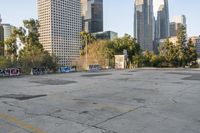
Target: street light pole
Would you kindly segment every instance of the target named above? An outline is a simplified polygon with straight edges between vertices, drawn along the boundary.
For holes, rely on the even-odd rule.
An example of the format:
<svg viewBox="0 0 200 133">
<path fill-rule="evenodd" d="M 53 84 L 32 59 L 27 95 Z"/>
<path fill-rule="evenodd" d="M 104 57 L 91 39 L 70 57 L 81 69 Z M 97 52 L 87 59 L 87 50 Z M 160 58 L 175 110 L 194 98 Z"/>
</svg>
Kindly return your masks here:
<svg viewBox="0 0 200 133">
<path fill-rule="evenodd" d="M 86 39 L 86 43 L 85 41 L 86 47 L 86 71 L 88 68 L 88 58 L 87 45 L 87 36 Z"/>
</svg>

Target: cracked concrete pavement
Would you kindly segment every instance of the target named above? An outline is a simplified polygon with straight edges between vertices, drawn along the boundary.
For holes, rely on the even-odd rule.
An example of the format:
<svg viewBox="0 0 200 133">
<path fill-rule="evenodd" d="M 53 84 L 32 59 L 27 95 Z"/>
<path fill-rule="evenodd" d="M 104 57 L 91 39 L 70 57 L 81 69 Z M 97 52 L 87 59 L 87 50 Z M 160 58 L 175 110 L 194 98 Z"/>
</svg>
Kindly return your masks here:
<svg viewBox="0 0 200 133">
<path fill-rule="evenodd" d="M 200 71 L 196 70 L 170 69 L 136 69 L 134 70 L 107 71 L 94 73 L 79 72 L 81 73 L 58 74 L 38 76 L 26 76 L 15 78 L 0 78 L 0 133 L 200 133 Z"/>
</svg>

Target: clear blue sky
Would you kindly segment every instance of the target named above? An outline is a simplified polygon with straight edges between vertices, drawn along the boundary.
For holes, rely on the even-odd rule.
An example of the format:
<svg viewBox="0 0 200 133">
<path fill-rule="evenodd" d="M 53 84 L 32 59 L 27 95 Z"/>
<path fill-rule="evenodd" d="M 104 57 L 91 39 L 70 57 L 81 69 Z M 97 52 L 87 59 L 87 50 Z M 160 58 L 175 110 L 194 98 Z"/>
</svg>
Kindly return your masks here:
<svg viewBox="0 0 200 133">
<path fill-rule="evenodd" d="M 118 32 L 120 36 L 124 34 L 125 33 L 131 34 L 132 36 L 133 30 L 133 6 L 134 0 L 104 0 L 104 30 L 112 30 Z M 0 3 L 0 13 L 2 17 L 3 21 L 3 23 L 9 23 L 16 26 L 21 26 L 22 24 L 22 20 L 32 18 L 37 18 L 37 13 L 36 0 L 1 0 Z M 173 16 L 178 15 L 182 15 L 182 14 L 186 15 L 188 28 L 188 35 L 191 36 L 196 35 L 200 35 L 200 23 L 199 10 L 200 0 L 169 0 L 170 19 Z"/>
</svg>

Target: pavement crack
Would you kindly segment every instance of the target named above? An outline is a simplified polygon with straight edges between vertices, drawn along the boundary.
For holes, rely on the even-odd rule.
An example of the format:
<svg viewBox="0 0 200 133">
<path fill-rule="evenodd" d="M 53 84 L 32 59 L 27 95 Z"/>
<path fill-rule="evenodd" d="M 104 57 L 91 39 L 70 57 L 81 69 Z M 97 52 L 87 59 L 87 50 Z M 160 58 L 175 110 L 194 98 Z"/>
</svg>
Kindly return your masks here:
<svg viewBox="0 0 200 133">
<path fill-rule="evenodd" d="M 177 103 L 179 102 L 175 99 L 178 98 L 182 97 L 185 93 L 185 91 L 189 90 L 187 89 L 189 88 L 184 88 L 184 89 L 178 91 L 179 95 L 172 97 L 171 99 L 173 103 Z"/>
<path fill-rule="evenodd" d="M 24 110 L 26 109 L 20 106 L 9 103 L 5 101 L 2 102 L 2 103 L 12 107 L 14 107 Z"/>
<path fill-rule="evenodd" d="M 136 108 L 132 109 L 128 111 L 114 116 L 106 119 L 106 120 L 100 122 L 92 126 L 96 126 L 99 125 L 108 121 L 116 118 L 127 114 L 131 112 L 133 112 L 141 108 L 145 108 L 146 106 L 145 104 L 144 106 L 140 106 Z"/>
<path fill-rule="evenodd" d="M 173 97 L 172 100 L 174 103 L 178 103 Z"/>
<path fill-rule="evenodd" d="M 38 116 L 50 116 L 56 113 L 62 112 L 61 111 L 61 109 L 58 109 L 54 111 L 49 113 L 40 113 L 42 114 L 31 113 L 26 110 L 25 111 L 24 113 L 29 115 Z"/>
<path fill-rule="evenodd" d="M 179 98 L 183 96 L 182 92 L 181 94 L 180 94 L 176 96 L 172 97 L 172 99 L 171 99 L 173 103 L 177 103 L 179 102 L 175 99 L 178 98 Z"/>
<path fill-rule="evenodd" d="M 78 132 L 78 133 L 82 133 L 90 129 L 91 128 L 99 129 L 101 132 L 102 133 L 117 133 L 117 132 L 110 130 L 105 129 L 100 127 L 94 126 L 89 126 L 89 127 L 83 130 Z"/>
<path fill-rule="evenodd" d="M 82 126 L 86 126 L 89 127 L 77 133 L 82 133 L 87 130 L 91 128 L 95 128 L 101 130 L 102 133 L 117 133 L 117 132 L 105 129 L 97 126 L 96 124 L 94 125 L 87 124 L 80 122 L 75 121 L 70 119 L 62 118 L 61 116 L 57 116 L 53 115 L 54 113 L 50 114 L 46 114 L 46 116 L 47 116 L 59 119 L 64 121 L 68 121 L 73 122 L 77 124 L 84 125 Z"/>
</svg>

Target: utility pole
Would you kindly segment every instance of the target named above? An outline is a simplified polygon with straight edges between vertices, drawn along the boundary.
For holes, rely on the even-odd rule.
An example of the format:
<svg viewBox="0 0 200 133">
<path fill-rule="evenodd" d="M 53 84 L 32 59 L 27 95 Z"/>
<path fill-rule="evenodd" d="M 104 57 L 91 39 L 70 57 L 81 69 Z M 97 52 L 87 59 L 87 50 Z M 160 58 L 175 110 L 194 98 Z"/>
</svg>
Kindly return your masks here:
<svg viewBox="0 0 200 133">
<path fill-rule="evenodd" d="M 88 70 L 88 58 L 87 45 L 88 44 L 87 40 L 88 42 L 87 35 L 85 40 L 86 42 L 85 41 L 86 47 L 86 70 Z"/>
</svg>

